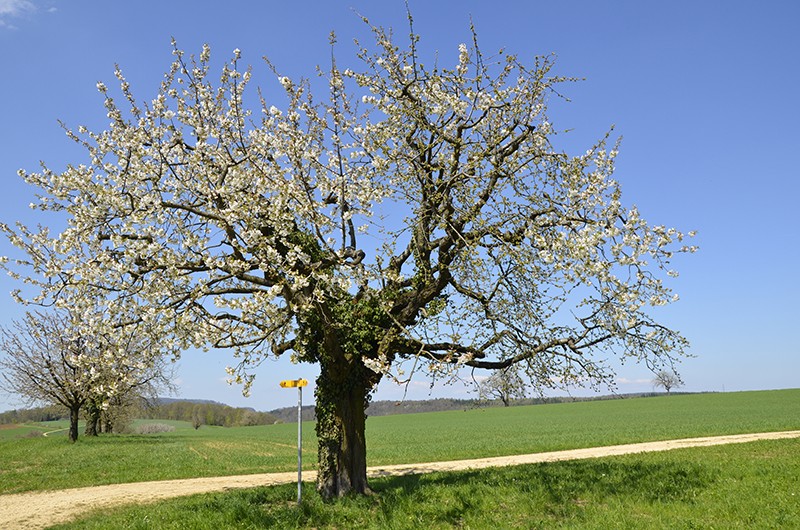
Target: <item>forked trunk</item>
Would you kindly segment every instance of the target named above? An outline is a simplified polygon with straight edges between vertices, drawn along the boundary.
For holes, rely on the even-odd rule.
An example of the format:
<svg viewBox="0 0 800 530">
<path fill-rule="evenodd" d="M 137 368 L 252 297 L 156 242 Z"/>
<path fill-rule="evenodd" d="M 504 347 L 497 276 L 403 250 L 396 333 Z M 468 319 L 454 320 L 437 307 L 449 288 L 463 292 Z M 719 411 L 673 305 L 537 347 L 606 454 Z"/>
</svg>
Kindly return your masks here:
<svg viewBox="0 0 800 530">
<path fill-rule="evenodd" d="M 336 373 L 324 365 L 317 381 L 316 396 L 316 430 L 318 438 L 318 468 L 317 488 L 324 499 L 330 499 L 350 494 L 371 494 L 367 481 L 366 448 L 365 428 L 367 397 L 374 383 L 362 373 L 366 369 L 359 363 Z"/>
</svg>

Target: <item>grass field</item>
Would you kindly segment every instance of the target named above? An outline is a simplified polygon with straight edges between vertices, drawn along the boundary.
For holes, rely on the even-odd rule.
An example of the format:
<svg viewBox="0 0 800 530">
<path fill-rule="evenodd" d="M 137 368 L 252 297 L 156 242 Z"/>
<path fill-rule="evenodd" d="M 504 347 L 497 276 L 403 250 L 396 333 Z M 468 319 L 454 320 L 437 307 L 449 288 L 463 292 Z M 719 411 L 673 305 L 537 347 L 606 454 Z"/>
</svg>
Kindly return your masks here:
<svg viewBox="0 0 800 530">
<path fill-rule="evenodd" d="M 131 530 L 256 528 L 377 529 L 520 528 L 565 529 L 763 529 L 792 529 L 800 526 L 800 439 L 701 448 L 569 462 L 550 463 L 474 471 L 376 479 L 371 482 L 377 496 L 349 498 L 330 504 L 323 503 L 311 485 L 305 485 L 303 506 L 295 505 L 296 486 L 290 485 L 193 496 L 150 505 L 127 507 L 90 515 L 72 523 L 56 527 L 61 530 L 126 528 Z"/>
<path fill-rule="evenodd" d="M 367 427 L 369 465 L 450 460 L 526 453 L 708 435 L 800 429 L 800 389 L 775 391 L 686 395 L 459 411 L 368 418 Z M 147 480 L 286 471 L 296 469 L 296 424 L 236 428 L 204 427 L 196 431 L 185 422 L 174 422 L 175 432 L 152 435 L 105 435 L 93 439 L 82 437 L 73 445 L 62 435 L 33 438 L 12 437 L 8 428 L 0 440 L 0 494 Z M 311 422 L 304 424 L 304 467 L 311 469 L 316 465 L 316 443 Z M 48 424 L 34 427 L 49 430 L 64 426 Z"/>
</svg>

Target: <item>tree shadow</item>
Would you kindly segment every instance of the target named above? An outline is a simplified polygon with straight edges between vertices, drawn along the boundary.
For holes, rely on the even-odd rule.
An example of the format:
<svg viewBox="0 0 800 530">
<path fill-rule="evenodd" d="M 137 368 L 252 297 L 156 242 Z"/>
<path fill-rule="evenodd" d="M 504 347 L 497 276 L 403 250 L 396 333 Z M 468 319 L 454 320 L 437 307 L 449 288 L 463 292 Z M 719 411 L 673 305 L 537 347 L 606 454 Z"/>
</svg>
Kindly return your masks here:
<svg viewBox="0 0 800 530">
<path fill-rule="evenodd" d="M 640 503 L 691 503 L 702 490 L 706 489 L 716 481 L 716 474 L 701 465 L 684 462 L 640 462 L 596 460 L 546 463 L 461 472 L 437 473 L 391 477 L 380 477 L 372 480 L 371 486 L 383 500 L 382 507 L 385 517 L 391 520 L 394 507 L 410 503 L 431 506 L 431 490 L 451 489 L 457 493 L 439 505 L 438 512 L 429 514 L 442 522 L 457 523 L 472 515 L 479 518 L 481 511 L 503 509 L 504 504 L 524 502 L 542 512 L 538 515 L 569 517 L 588 505 L 608 503 L 614 501 Z M 488 496 L 494 496 L 496 500 L 482 501 Z"/>
<path fill-rule="evenodd" d="M 171 500 L 167 508 L 155 512 L 146 507 L 130 508 L 123 527 L 132 521 L 152 518 L 154 526 L 180 518 L 182 528 L 429 528 L 513 528 L 597 527 L 594 523 L 601 520 L 604 525 L 622 513 L 641 510 L 646 512 L 648 503 L 655 505 L 658 511 L 683 503 L 693 503 L 699 494 L 719 480 L 714 468 L 696 463 L 665 460 L 643 462 L 632 459 L 605 459 L 548 463 L 458 472 L 439 472 L 401 476 L 384 476 L 372 479 L 371 484 L 376 495 L 347 497 L 326 503 L 315 490 L 313 483 L 303 483 L 303 503 L 297 506 L 295 484 L 229 491 Z M 590 510 L 611 510 L 598 518 Z"/>
<path fill-rule="evenodd" d="M 529 488 L 536 487 L 546 492 L 553 501 L 560 501 L 573 493 L 594 492 L 606 495 L 633 495 L 643 500 L 654 501 L 685 498 L 713 483 L 715 479 L 705 467 L 691 463 L 673 462 L 648 463 L 642 462 L 619 462 L 600 460 L 583 460 L 579 461 L 554 462 L 457 472 L 444 472 L 373 478 L 372 485 L 376 492 L 399 490 L 410 492 L 421 487 L 432 485 L 456 486 L 478 482 L 489 484 L 499 482 L 523 482 Z"/>
</svg>

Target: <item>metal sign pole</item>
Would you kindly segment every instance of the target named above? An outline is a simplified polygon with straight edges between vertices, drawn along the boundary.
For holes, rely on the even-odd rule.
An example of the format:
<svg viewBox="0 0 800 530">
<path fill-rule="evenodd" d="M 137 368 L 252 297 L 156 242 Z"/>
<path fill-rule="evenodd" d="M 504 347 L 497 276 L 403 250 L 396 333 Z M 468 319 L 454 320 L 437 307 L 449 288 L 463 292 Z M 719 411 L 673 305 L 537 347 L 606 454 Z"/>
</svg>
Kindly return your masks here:
<svg viewBox="0 0 800 530">
<path fill-rule="evenodd" d="M 298 419 L 298 440 L 297 444 L 298 450 L 298 504 L 300 504 L 302 500 L 302 388 L 308 384 L 308 381 L 304 379 L 300 379 L 296 380 L 285 380 L 280 382 L 280 386 L 283 388 L 289 388 L 298 387 L 298 405 L 297 409 Z"/>
<path fill-rule="evenodd" d="M 301 505 L 302 497 L 302 440 L 302 386 L 298 386 L 298 462 L 298 486 L 297 493 L 298 499 L 297 503 Z"/>
</svg>

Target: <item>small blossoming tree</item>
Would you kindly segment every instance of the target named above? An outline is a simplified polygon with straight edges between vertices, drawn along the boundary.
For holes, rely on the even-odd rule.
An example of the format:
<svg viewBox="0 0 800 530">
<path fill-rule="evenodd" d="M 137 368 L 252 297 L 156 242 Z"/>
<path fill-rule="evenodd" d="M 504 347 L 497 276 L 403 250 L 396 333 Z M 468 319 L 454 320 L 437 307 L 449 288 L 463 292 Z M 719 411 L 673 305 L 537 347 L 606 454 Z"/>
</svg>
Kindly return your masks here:
<svg viewBox="0 0 800 530">
<path fill-rule="evenodd" d="M 96 425 L 101 413 L 107 409 L 111 400 L 129 399 L 147 389 L 154 392 L 171 390 L 170 369 L 161 357 L 153 356 L 136 338 L 128 337 L 125 343 L 112 343 L 105 338 L 83 334 L 80 324 L 67 311 L 30 312 L 7 328 L 0 328 L 0 370 L 0 388 L 23 399 L 29 404 L 42 403 L 63 405 L 70 413 L 68 437 L 73 443 L 78 437 L 78 425 L 81 409 L 87 413 L 87 434 L 96 434 Z M 117 334 L 114 340 L 118 341 L 122 335 Z"/>
<path fill-rule="evenodd" d="M 617 148 L 604 139 L 576 157 L 557 150 L 546 101 L 566 79 L 553 75 L 547 57 L 525 64 L 513 55 L 483 56 L 476 45 L 460 45 L 452 68 L 424 66 L 415 34 L 408 49 L 400 49 L 382 28 L 372 28 L 376 45 L 359 49 L 357 67 L 342 69 L 332 60 L 324 99 L 312 97 L 311 83 L 277 75 L 285 99 L 261 94 L 261 107 L 251 115 L 243 96 L 252 70 L 240 68 L 238 49 L 216 82 L 210 76 L 208 47 L 195 59 L 175 48 L 175 60 L 155 98 L 145 104 L 134 97 L 118 69 L 119 93 L 99 84 L 110 122 L 106 131 L 68 130 L 69 136 L 87 149 L 87 161 L 61 171 L 20 172 L 23 178 L 43 191 L 36 208 L 67 213 L 68 226 L 56 237 L 22 227 L 5 228 L 12 241 L 29 253 L 27 281 L 40 289 L 26 302 L 52 301 L 96 314 L 96 305 L 115 316 L 116 326 L 142 324 L 159 336 L 163 352 L 175 354 L 188 347 L 231 348 L 240 360 L 229 374 L 247 389 L 253 380 L 248 368 L 267 356 L 291 354 L 295 360 L 320 365 L 316 389 L 320 492 L 326 497 L 367 492 L 365 408 L 371 392 L 384 377 L 399 377 L 403 361 L 436 377 L 450 377 L 463 368 L 502 369 L 515 365 L 537 386 L 610 383 L 613 374 L 603 361 L 608 353 L 658 366 L 670 363 L 685 350 L 684 338 L 653 320 L 651 309 L 676 299 L 662 281 L 674 253 L 691 251 L 680 231 L 646 224 L 635 208 L 625 208 L 612 175 Z M 109 326 L 95 318 L 90 326 Z"/>
</svg>

